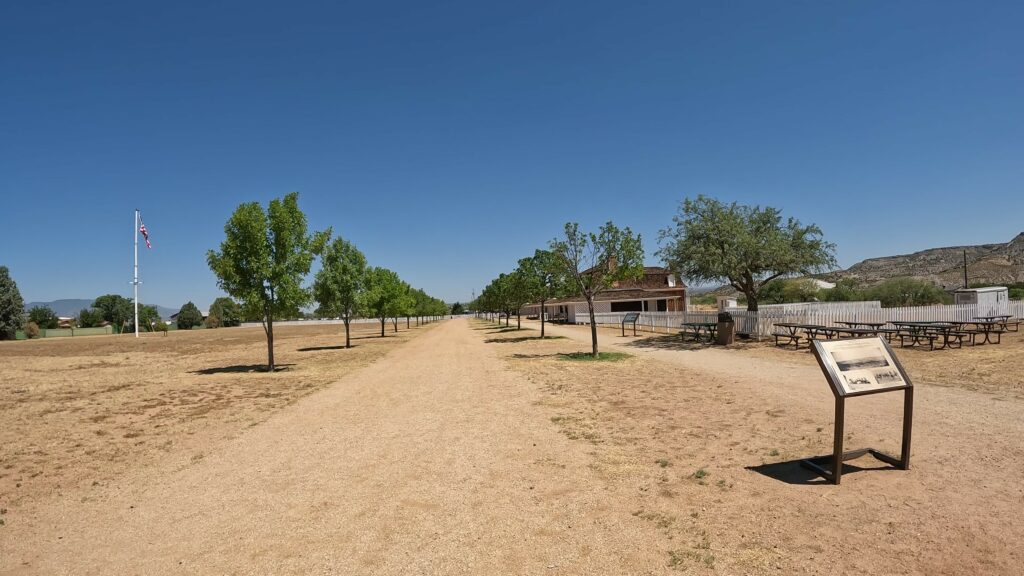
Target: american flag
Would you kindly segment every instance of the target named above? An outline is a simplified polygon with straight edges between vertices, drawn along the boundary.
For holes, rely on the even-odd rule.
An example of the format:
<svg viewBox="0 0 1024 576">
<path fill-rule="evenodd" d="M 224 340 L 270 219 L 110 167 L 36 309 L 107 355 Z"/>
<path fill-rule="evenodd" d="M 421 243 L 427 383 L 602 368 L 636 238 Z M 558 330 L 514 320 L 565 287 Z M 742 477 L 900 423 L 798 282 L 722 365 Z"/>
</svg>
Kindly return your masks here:
<svg viewBox="0 0 1024 576">
<path fill-rule="evenodd" d="M 152 248 L 149 238 L 148 231 L 144 223 L 143 223 L 140 214 L 140 226 L 139 231 L 143 236 L 146 242 L 147 248 L 150 249 Z"/>
</svg>

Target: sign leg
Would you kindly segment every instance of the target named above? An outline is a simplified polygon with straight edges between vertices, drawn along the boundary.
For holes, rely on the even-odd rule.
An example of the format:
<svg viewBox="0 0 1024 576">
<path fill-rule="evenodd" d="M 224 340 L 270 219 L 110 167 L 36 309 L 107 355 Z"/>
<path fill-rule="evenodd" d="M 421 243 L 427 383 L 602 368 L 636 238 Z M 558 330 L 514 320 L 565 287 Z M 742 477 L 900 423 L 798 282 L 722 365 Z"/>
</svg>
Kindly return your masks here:
<svg viewBox="0 0 1024 576">
<path fill-rule="evenodd" d="M 844 424 L 845 400 L 842 396 L 836 396 L 835 415 L 834 443 L 833 458 L 833 483 L 837 485 L 841 483 L 841 479 L 843 464 L 843 446 Z"/>
</svg>

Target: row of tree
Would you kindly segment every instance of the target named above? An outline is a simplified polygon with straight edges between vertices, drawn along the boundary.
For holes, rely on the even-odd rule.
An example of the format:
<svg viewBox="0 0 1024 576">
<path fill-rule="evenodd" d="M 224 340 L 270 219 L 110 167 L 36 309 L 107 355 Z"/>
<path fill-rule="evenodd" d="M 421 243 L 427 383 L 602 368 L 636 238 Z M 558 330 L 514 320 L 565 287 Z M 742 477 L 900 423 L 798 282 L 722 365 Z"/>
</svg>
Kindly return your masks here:
<svg viewBox="0 0 1024 576">
<path fill-rule="evenodd" d="M 748 310 L 756 310 L 763 294 L 778 285 L 779 279 L 824 271 L 835 266 L 834 245 L 824 240 L 821 229 L 814 225 L 803 225 L 794 218 L 783 219 L 781 212 L 776 208 L 723 203 L 713 198 L 700 196 L 683 201 L 670 227 L 661 231 L 659 255 L 670 269 L 692 283 L 725 282 L 745 295 Z M 587 303 L 590 320 L 593 355 L 598 356 L 597 332 L 594 313 L 594 298 L 617 282 L 642 278 L 644 253 L 640 236 L 609 222 L 595 232 L 581 232 L 575 223 L 566 223 L 563 236 L 549 241 L 547 250 L 538 250 L 533 257 L 521 260 L 513 272 L 500 275 L 485 288 L 473 306 L 475 310 L 506 315 L 506 321 L 526 303 L 540 303 L 542 312 L 545 300 L 570 295 L 581 296 Z"/>
<path fill-rule="evenodd" d="M 267 341 L 268 371 L 274 371 L 274 320 L 299 317 L 300 309 L 315 301 L 319 306 L 317 315 L 342 318 L 345 331 L 345 346 L 350 348 L 350 323 L 355 317 L 379 318 L 383 338 L 387 320 L 391 318 L 397 333 L 399 317 L 405 317 L 408 326 L 413 316 L 419 322 L 445 315 L 449 309 L 444 302 L 408 285 L 394 272 L 385 268 L 368 266 L 365 256 L 351 243 L 340 237 L 331 242 L 332 229 L 310 233 L 305 215 L 298 205 L 298 193 L 292 192 L 283 198 L 271 200 L 266 209 L 257 202 L 241 204 L 226 223 L 224 240 L 217 251 L 211 249 L 207 254 L 207 262 L 217 278 L 219 287 L 239 302 L 245 317 L 258 319 L 262 322 Z M 322 263 L 311 288 L 302 285 L 318 255 Z"/>
<path fill-rule="evenodd" d="M 563 236 L 550 240 L 547 249 L 539 249 L 531 256 L 519 260 L 516 269 L 491 281 L 470 307 L 474 310 L 505 315 L 507 326 L 511 315 L 517 315 L 517 326 L 521 327 L 520 310 L 526 303 L 540 303 L 541 337 L 545 336 L 544 306 L 549 300 L 570 296 L 581 296 L 587 303 L 590 320 L 592 341 L 592 353 L 595 357 L 599 355 L 594 303 L 597 296 L 613 286 L 617 281 L 641 279 L 644 270 L 642 240 L 627 227 L 621 229 L 609 221 L 596 232 L 580 231 L 578 223 L 565 224 Z"/>
</svg>

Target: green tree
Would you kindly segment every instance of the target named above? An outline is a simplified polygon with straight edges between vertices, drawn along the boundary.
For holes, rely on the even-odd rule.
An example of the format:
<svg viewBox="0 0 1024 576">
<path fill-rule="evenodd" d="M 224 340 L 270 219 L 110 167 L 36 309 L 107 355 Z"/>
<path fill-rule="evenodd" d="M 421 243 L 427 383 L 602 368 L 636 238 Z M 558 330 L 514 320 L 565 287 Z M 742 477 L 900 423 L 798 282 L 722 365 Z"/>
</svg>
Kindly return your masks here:
<svg viewBox="0 0 1024 576">
<path fill-rule="evenodd" d="M 158 322 L 162 321 L 156 306 L 140 304 L 138 314 L 140 331 L 153 332 Z M 132 316 L 129 320 L 127 326 L 127 331 L 134 332 L 134 310 L 132 310 Z"/>
<path fill-rule="evenodd" d="M 43 329 L 54 329 L 58 327 L 59 323 L 59 317 L 47 306 L 36 306 L 29 310 L 28 315 L 28 320 Z"/>
<path fill-rule="evenodd" d="M 134 318 L 134 307 L 132 301 L 119 295 L 113 294 L 108 294 L 99 297 L 93 302 L 92 307 L 101 311 L 103 319 L 111 323 L 116 333 L 121 333 L 122 329 Z"/>
<path fill-rule="evenodd" d="M 245 314 L 261 318 L 267 340 L 268 372 L 275 369 L 273 323 L 275 318 L 298 316 L 299 308 L 310 301 L 309 291 L 302 286 L 303 279 L 310 270 L 314 257 L 322 251 L 330 235 L 330 230 L 308 234 L 306 217 L 298 205 L 298 193 L 292 191 L 282 199 L 271 200 L 266 212 L 259 203 L 244 203 L 237 208 L 225 225 L 225 240 L 221 243 L 220 251 L 207 251 L 207 262 L 217 277 L 219 287 L 242 304 Z"/>
<path fill-rule="evenodd" d="M 834 288 L 822 290 L 821 300 L 828 302 L 839 302 L 860 301 L 866 299 L 860 290 L 859 290 L 855 281 L 851 279 L 839 279 Z"/>
<path fill-rule="evenodd" d="M 620 229 L 608 221 L 596 234 L 581 232 L 577 223 L 566 223 L 563 237 L 550 241 L 550 251 L 554 254 L 558 272 L 568 278 L 575 291 L 585 298 L 588 306 L 592 340 L 592 353 L 595 358 L 599 355 L 597 333 L 594 311 L 594 298 L 618 282 L 642 278 L 644 270 L 642 241 L 640 235 L 635 235 L 628 227 Z"/>
<path fill-rule="evenodd" d="M 465 313 L 465 307 L 459 302 L 455 302 L 450 309 L 450 313 L 452 316 L 461 315 Z"/>
<path fill-rule="evenodd" d="M 226 297 L 218 297 L 211 305 L 208 314 L 208 327 L 236 327 L 240 325 L 242 314 L 241 308 L 233 299 Z"/>
<path fill-rule="evenodd" d="M 381 337 L 385 336 L 386 320 L 401 313 L 403 301 L 405 294 L 405 286 L 396 273 L 385 268 L 374 267 L 368 269 L 365 278 L 365 288 L 362 294 L 360 307 L 366 316 L 376 318 L 381 322 Z"/>
<path fill-rule="evenodd" d="M 0 340 L 14 339 L 16 332 L 23 324 L 24 308 L 24 302 L 16 283 L 10 275 L 7 266 L 0 266 Z"/>
<path fill-rule="evenodd" d="M 895 278 L 886 281 L 865 291 L 865 295 L 868 300 L 879 300 L 883 307 L 920 306 L 935 304 L 952 303 L 952 298 L 939 287 L 928 281 L 915 278 Z"/>
<path fill-rule="evenodd" d="M 189 301 L 181 307 L 176 318 L 176 324 L 179 329 L 187 330 L 196 326 L 200 326 L 203 322 L 203 315 L 193 302 Z"/>
<path fill-rule="evenodd" d="M 321 315 L 333 317 L 339 317 L 343 320 L 345 332 L 345 347 L 350 349 L 350 322 L 358 313 L 361 294 L 364 288 L 367 270 L 367 262 L 365 256 L 351 243 L 341 238 L 336 238 L 325 251 L 322 258 L 322 268 L 317 273 L 313 286 L 314 299 L 318 302 Z"/>
<path fill-rule="evenodd" d="M 84 328 L 98 327 L 104 320 L 102 312 L 98 309 L 94 308 L 89 308 L 87 309 L 82 309 L 79 314 L 78 319 L 78 326 Z"/>
<path fill-rule="evenodd" d="M 520 260 L 518 269 L 524 277 L 526 290 L 529 298 L 528 302 L 537 301 L 540 306 L 541 338 L 545 338 L 545 320 L 544 307 L 548 300 L 559 297 L 568 293 L 571 287 L 564 273 L 564 268 L 560 266 L 558 260 L 552 252 L 547 250 L 536 250 L 533 256 L 527 257 Z"/>
<path fill-rule="evenodd" d="M 771 207 L 747 206 L 734 203 L 727 205 L 709 197 L 699 196 L 696 200 L 685 199 L 673 220 L 674 226 L 661 231 L 659 254 L 668 265 L 695 284 L 725 282 L 746 296 L 748 311 L 756 311 L 762 291 L 776 279 L 797 274 L 809 275 L 835 266 L 834 245 L 823 240 L 821 229 L 815 225 L 804 226 L 793 217 L 783 222 L 780 211 Z"/>
</svg>

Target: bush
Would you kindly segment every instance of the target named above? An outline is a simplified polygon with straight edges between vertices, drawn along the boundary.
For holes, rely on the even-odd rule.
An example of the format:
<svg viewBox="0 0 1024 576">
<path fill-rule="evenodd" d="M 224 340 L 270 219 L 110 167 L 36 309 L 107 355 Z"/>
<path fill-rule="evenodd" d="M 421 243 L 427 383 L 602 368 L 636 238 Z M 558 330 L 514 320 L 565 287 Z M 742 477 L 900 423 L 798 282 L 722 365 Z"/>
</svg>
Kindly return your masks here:
<svg viewBox="0 0 1024 576">
<path fill-rule="evenodd" d="M 865 291 L 866 300 L 879 300 L 883 307 L 920 306 L 935 304 L 952 303 L 952 297 L 934 284 L 925 280 L 913 278 L 895 278 L 882 283 Z"/>
<path fill-rule="evenodd" d="M 224 297 L 219 297 L 210 305 L 209 314 L 210 317 L 216 317 L 216 326 L 211 327 L 229 327 L 240 326 L 242 315 L 241 307 L 231 298 Z"/>
<path fill-rule="evenodd" d="M 207 329 L 212 329 L 218 328 L 222 325 L 219 317 L 211 311 L 204 322 Z"/>
<path fill-rule="evenodd" d="M 34 322 L 29 321 L 24 328 L 25 334 L 28 339 L 33 339 L 38 338 L 40 333 L 40 329 L 38 325 Z"/>
<path fill-rule="evenodd" d="M 162 320 L 157 320 L 154 326 L 155 331 L 160 332 L 167 333 L 169 329 L 168 324 Z"/>
</svg>

